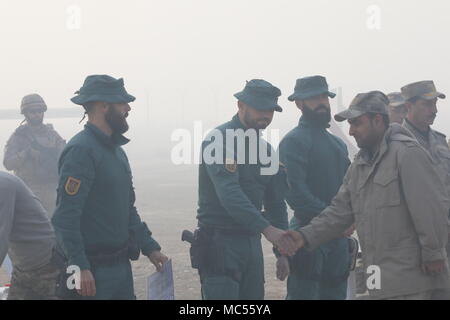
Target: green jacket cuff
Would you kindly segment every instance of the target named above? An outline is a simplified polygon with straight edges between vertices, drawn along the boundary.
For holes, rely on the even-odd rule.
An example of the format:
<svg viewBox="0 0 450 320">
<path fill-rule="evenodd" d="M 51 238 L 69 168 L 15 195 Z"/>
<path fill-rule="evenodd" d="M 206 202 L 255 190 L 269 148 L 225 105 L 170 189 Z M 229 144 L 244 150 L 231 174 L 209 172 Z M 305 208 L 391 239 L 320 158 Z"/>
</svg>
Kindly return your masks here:
<svg viewBox="0 0 450 320">
<path fill-rule="evenodd" d="M 152 252 L 161 250 L 161 246 L 159 245 L 157 241 L 150 237 L 150 240 L 143 246 L 141 250 L 143 255 L 149 256 Z"/>
<path fill-rule="evenodd" d="M 271 225 L 266 219 L 261 216 L 261 219 L 259 219 L 247 227 L 251 230 L 251 231 L 259 234 L 263 232 L 265 229 Z"/>
<path fill-rule="evenodd" d="M 71 265 L 77 266 L 81 269 L 79 270 L 90 270 L 91 268 L 91 266 L 86 256 L 84 255 L 80 255 L 80 256 L 69 259 L 68 263 L 69 267 Z"/>
</svg>

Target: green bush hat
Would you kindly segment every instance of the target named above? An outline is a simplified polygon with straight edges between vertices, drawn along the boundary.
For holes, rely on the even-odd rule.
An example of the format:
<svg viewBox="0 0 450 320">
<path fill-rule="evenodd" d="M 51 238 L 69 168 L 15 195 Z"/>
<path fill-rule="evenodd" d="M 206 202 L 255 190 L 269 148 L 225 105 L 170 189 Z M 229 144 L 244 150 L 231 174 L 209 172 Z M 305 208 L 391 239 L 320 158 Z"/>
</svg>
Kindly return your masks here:
<svg viewBox="0 0 450 320">
<path fill-rule="evenodd" d="M 281 90 L 264 80 L 260 79 L 254 79 L 247 82 L 244 89 L 240 92 L 234 94 L 234 97 L 253 108 L 259 110 L 274 110 L 282 113 L 282 108 L 278 104 L 278 98 L 281 94 Z"/>
<path fill-rule="evenodd" d="M 288 101 L 303 100 L 308 99 L 313 97 L 318 96 L 324 93 L 327 93 L 329 97 L 333 98 L 337 95 L 334 93 L 329 91 L 328 85 L 325 77 L 317 75 L 315 76 L 306 77 L 297 79 L 294 91 L 294 93 L 288 97 Z"/>
<path fill-rule="evenodd" d="M 335 120 L 339 122 L 356 118 L 364 114 L 369 113 L 376 113 L 388 115 L 388 111 L 389 99 L 383 92 L 379 91 L 372 91 L 370 92 L 357 94 L 351 103 L 348 109 L 343 111 L 339 113 L 334 116 Z"/>
<path fill-rule="evenodd" d="M 431 100 L 437 98 L 444 99 L 446 98 L 445 94 L 437 91 L 433 81 L 429 80 L 421 81 L 409 84 L 401 88 L 401 92 L 405 100 L 409 100 L 416 97 L 421 98 L 427 100 Z"/>
<path fill-rule="evenodd" d="M 128 103 L 134 101 L 135 97 L 127 93 L 124 87 L 124 83 L 123 78 L 116 79 L 108 75 L 89 75 L 85 80 L 82 87 L 76 92 L 77 96 L 70 98 L 72 102 L 79 105 L 83 105 L 89 102 L 98 101 L 112 103 Z"/>
</svg>

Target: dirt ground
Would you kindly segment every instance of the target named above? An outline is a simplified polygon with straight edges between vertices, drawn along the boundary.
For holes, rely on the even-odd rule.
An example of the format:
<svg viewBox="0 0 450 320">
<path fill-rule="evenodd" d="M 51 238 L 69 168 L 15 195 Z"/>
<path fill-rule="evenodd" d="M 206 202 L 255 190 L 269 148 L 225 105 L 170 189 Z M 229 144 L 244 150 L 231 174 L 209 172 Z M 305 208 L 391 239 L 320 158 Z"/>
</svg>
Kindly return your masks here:
<svg viewBox="0 0 450 320">
<path fill-rule="evenodd" d="M 196 225 L 197 193 L 197 167 L 175 166 L 161 170 L 161 166 L 151 166 L 147 165 L 140 167 L 134 168 L 134 182 L 136 190 L 137 200 L 136 205 L 143 220 L 149 225 L 154 237 L 161 244 L 163 252 L 172 259 L 175 293 L 175 299 L 200 299 L 200 286 L 197 271 L 191 268 L 189 257 L 189 244 L 181 241 L 181 233 L 183 229 L 194 230 Z M 265 299 L 284 299 L 286 291 L 285 283 L 276 279 L 275 272 L 275 258 L 269 243 L 263 238 L 263 244 L 265 260 Z M 147 299 L 147 277 L 155 271 L 154 267 L 144 255 L 139 260 L 132 263 L 134 276 L 135 292 L 138 299 Z M 4 270 L 0 270 L 0 286 L 10 282 Z"/>
<path fill-rule="evenodd" d="M 175 299 L 200 299 L 200 287 L 198 274 L 190 265 L 188 244 L 180 241 L 181 235 L 181 230 L 185 226 L 184 221 L 189 219 L 180 219 L 168 217 L 161 215 L 151 214 L 151 219 L 147 219 L 146 215 L 142 214 L 143 219 L 155 226 L 155 237 L 163 247 L 163 252 L 172 259 L 175 293 Z M 283 299 L 286 291 L 284 282 L 277 280 L 275 276 L 275 258 L 267 241 L 263 240 L 265 257 L 266 299 Z M 132 262 L 134 277 L 135 292 L 138 299 L 144 301 L 147 297 L 147 290 L 146 285 L 147 277 L 155 271 L 154 267 L 145 256 L 141 256 L 140 260 Z M 9 283 L 6 272 L 2 269 L 0 272 L 0 286 Z"/>
<path fill-rule="evenodd" d="M 173 267 L 175 292 L 175 299 L 201 299 L 199 277 L 197 271 L 191 268 L 189 256 L 189 244 L 181 241 L 181 233 L 183 229 L 195 230 L 196 222 L 197 183 L 196 168 L 188 170 L 184 167 L 173 166 L 170 176 L 166 176 L 164 182 L 152 184 L 144 178 L 135 177 L 136 191 L 141 217 L 149 224 L 154 236 L 163 248 L 163 252 L 171 258 Z M 275 266 L 276 260 L 269 243 L 263 238 L 263 245 L 265 265 L 265 299 L 284 299 L 286 292 L 285 282 L 277 280 L 275 274 Z M 133 263 L 136 295 L 138 299 L 146 299 L 146 278 L 156 270 L 146 257 L 142 257 L 137 261 Z M 159 181 L 157 172 L 153 172 L 150 176 L 157 177 L 153 181 Z M 139 190 L 139 184 L 145 185 L 144 190 Z M 159 199 L 153 203 L 150 198 Z"/>
</svg>

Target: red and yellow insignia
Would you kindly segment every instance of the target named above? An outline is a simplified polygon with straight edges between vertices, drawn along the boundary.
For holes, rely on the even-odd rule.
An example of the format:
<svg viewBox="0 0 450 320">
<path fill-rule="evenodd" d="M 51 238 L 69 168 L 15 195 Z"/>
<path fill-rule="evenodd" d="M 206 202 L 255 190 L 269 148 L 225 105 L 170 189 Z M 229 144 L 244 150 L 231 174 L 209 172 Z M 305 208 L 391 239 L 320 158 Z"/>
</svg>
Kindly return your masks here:
<svg viewBox="0 0 450 320">
<path fill-rule="evenodd" d="M 81 181 L 72 177 L 68 177 L 68 178 L 65 185 L 65 190 L 68 195 L 72 196 L 77 194 L 79 190 L 81 183 Z"/>
<path fill-rule="evenodd" d="M 237 164 L 234 160 L 234 159 L 227 158 L 225 161 L 225 169 L 231 173 L 235 173 L 237 169 Z"/>
</svg>

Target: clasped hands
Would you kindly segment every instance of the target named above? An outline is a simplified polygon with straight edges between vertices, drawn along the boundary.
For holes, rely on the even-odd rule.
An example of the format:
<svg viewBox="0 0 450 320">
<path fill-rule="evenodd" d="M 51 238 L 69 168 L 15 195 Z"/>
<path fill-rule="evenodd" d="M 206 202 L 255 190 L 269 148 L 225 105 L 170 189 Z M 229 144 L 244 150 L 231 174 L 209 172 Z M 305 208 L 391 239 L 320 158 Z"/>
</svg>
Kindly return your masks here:
<svg viewBox="0 0 450 320">
<path fill-rule="evenodd" d="M 272 226 L 268 226 L 263 232 L 263 234 L 269 242 L 271 242 L 278 250 L 282 255 L 287 256 L 293 256 L 298 249 L 302 248 L 305 244 L 304 238 L 299 232 L 292 230 L 283 230 Z"/>
</svg>

